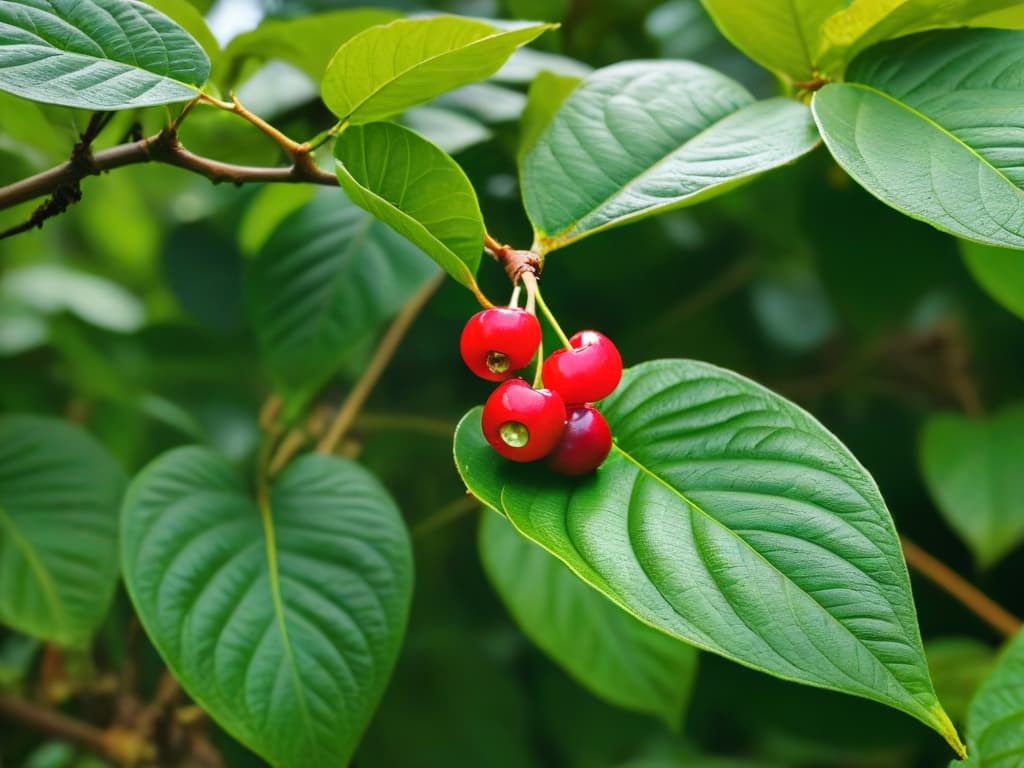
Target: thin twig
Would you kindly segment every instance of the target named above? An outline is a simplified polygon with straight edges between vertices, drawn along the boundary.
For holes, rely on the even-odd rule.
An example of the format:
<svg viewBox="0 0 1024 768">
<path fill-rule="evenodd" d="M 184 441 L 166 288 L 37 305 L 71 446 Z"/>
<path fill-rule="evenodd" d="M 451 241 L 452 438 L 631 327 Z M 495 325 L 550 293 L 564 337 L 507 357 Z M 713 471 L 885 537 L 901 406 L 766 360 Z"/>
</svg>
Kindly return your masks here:
<svg viewBox="0 0 1024 768">
<path fill-rule="evenodd" d="M 905 558 L 909 567 L 927 578 L 955 598 L 981 619 L 1005 637 L 1013 637 L 1021 628 L 1021 620 L 1002 607 L 939 560 L 905 537 L 901 536 L 901 542 Z"/>
<path fill-rule="evenodd" d="M 359 413 L 382 373 L 387 366 L 408 330 L 420 312 L 443 281 L 445 273 L 438 273 L 420 288 L 396 317 L 381 340 L 368 366 L 342 405 L 327 432 L 317 445 L 317 452 L 331 455 Z"/>
<path fill-rule="evenodd" d="M 444 506 L 436 512 L 415 525 L 411 530 L 412 538 L 417 539 L 460 519 L 470 513 L 480 508 L 482 505 L 479 499 L 472 495 L 467 493 Z"/>
</svg>

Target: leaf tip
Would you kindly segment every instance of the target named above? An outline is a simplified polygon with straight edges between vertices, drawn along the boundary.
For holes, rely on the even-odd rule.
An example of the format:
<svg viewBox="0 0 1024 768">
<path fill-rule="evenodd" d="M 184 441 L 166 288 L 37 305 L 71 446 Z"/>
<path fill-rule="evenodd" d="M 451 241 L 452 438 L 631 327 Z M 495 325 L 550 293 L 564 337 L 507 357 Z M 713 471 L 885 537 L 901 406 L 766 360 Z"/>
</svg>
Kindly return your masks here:
<svg viewBox="0 0 1024 768">
<path fill-rule="evenodd" d="M 935 719 L 935 728 L 944 738 L 961 760 L 965 760 L 968 758 L 967 749 L 960 737 L 954 725 L 946 712 L 940 704 L 936 703 L 932 709 Z"/>
</svg>

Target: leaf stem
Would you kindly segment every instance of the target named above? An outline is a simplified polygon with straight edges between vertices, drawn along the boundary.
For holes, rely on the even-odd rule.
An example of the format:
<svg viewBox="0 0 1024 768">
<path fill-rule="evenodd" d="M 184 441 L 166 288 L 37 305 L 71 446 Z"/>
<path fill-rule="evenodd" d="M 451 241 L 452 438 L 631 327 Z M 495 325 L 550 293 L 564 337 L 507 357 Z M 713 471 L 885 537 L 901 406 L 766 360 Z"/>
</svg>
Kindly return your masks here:
<svg viewBox="0 0 1024 768">
<path fill-rule="evenodd" d="M 1021 620 L 994 601 L 946 565 L 904 536 L 900 537 L 905 558 L 909 567 L 927 578 L 956 599 L 999 633 L 1008 638 L 1017 634 L 1022 625 Z"/>
<path fill-rule="evenodd" d="M 339 121 L 339 122 L 305 142 L 305 146 L 310 153 L 317 149 L 329 140 L 338 136 L 347 128 L 349 124 L 348 120 Z"/>
<path fill-rule="evenodd" d="M 381 340 L 369 364 L 342 405 L 326 433 L 317 444 L 317 452 L 324 454 L 332 454 L 356 418 L 407 332 L 420 312 L 444 280 L 445 273 L 440 272 L 424 284 L 408 302 L 392 323 Z"/>
</svg>

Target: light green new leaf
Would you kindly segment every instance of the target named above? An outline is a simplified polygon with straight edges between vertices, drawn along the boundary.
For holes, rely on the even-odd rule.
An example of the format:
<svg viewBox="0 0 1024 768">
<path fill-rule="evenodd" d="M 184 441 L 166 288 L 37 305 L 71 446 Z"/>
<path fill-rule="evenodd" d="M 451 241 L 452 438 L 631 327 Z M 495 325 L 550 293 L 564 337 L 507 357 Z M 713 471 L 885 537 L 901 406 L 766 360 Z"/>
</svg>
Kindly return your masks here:
<svg viewBox="0 0 1024 768">
<path fill-rule="evenodd" d="M 974 278 L 996 301 L 1015 314 L 1024 319 L 1024 255 L 1017 251 L 961 240 L 961 250 L 965 263 Z"/>
<path fill-rule="evenodd" d="M 149 465 L 131 484 L 122 512 L 122 562 L 127 588 L 147 634 L 184 688 L 222 727 L 273 765 L 325 768 L 347 765 L 390 677 L 404 632 L 412 589 L 412 562 L 408 535 L 398 511 L 383 487 L 362 467 L 341 458 L 310 454 L 296 460 L 277 476 L 264 499 L 253 500 L 245 482 L 225 459 L 206 448 L 186 447 L 168 452 Z"/>
<path fill-rule="evenodd" d="M 812 80 L 818 68 L 816 57 L 824 24 L 830 16 L 850 4 L 848 0 L 729 0 L 701 0 L 722 34 L 748 56 L 763 66 L 796 81 Z"/>
<path fill-rule="evenodd" d="M 264 360 L 279 390 L 302 394 L 316 391 L 348 357 L 381 327 L 438 268 L 416 247 L 343 196 L 338 190 L 325 190 L 309 203 L 286 217 L 260 250 L 247 273 L 246 289 L 249 314 L 259 339 Z"/>
<path fill-rule="evenodd" d="M 236 79 L 238 70 L 247 59 L 262 61 L 276 59 L 284 61 L 303 71 L 318 83 L 324 75 L 328 63 L 340 46 L 357 34 L 373 26 L 387 23 L 401 17 L 399 12 L 386 9 L 359 8 L 313 14 L 285 19 L 267 18 L 255 29 L 233 38 L 225 50 L 221 67 L 217 68 L 216 81 L 230 85 Z"/>
<path fill-rule="evenodd" d="M 1021 458 L 1024 454 L 1024 404 L 1018 404 L 985 419 L 973 419 L 954 413 L 935 415 L 925 424 L 920 447 L 920 461 L 927 486 L 946 520 L 967 543 L 980 567 L 987 568 L 993 565 L 1024 541 L 1024 474 L 1021 470 Z"/>
<path fill-rule="evenodd" d="M 875 700 L 906 712 L 938 731 L 960 753 L 963 746 L 934 693 L 921 643 L 907 572 L 891 517 L 870 475 L 834 436 L 802 409 L 739 375 L 696 361 L 661 359 L 628 369 L 619 387 L 601 406 L 617 441 L 611 455 L 594 475 L 574 481 L 552 475 L 544 466 L 518 465 L 498 459 L 481 435 L 479 408 L 466 415 L 455 434 L 456 463 L 471 492 L 489 504 L 496 498 L 517 530 L 565 562 L 575 573 L 640 620 L 695 645 L 778 677 Z"/>
<path fill-rule="evenodd" d="M 89 434 L 60 420 L 26 415 L 0 416 L 0 622 L 26 634 L 61 645 L 85 648 L 107 613 L 117 580 L 117 513 L 126 480 L 119 466 Z"/>
<path fill-rule="evenodd" d="M 582 80 L 578 77 L 561 75 L 544 71 L 539 73 L 530 85 L 526 104 L 523 110 L 520 123 L 520 136 L 517 156 L 521 170 L 523 160 L 534 145 L 545 128 L 549 125 L 563 103 Z"/>
<path fill-rule="evenodd" d="M 847 71 L 847 82 L 827 85 L 815 94 L 811 104 L 824 140 L 839 164 L 868 191 L 899 211 L 966 239 L 1020 249 L 1024 248 L 1024 32 L 983 29 L 966 29 L 933 32 L 876 46 L 856 59 Z"/>
<path fill-rule="evenodd" d="M 419 247 L 460 283 L 476 290 L 475 276 L 483 250 L 484 224 L 473 186 L 459 165 L 439 148 L 409 129 L 390 123 L 372 123 L 367 125 L 350 127 L 335 141 L 334 152 L 340 184 L 351 200 Z"/>
<path fill-rule="evenodd" d="M 515 50 L 556 25 L 537 24 L 502 30 L 480 21 L 451 16 L 438 16 L 424 19 L 400 20 L 365 30 L 345 43 L 329 62 L 322 84 L 322 96 L 325 103 L 340 119 L 353 123 L 363 123 L 387 118 L 465 84 L 484 79 L 495 73 Z"/>
<path fill-rule="evenodd" d="M 557 559 L 521 536 L 501 515 L 486 513 L 482 521 L 479 538 L 480 555 L 489 579 L 525 635 L 583 686 L 614 705 L 660 717 L 670 729 L 677 729 L 695 677 L 698 653 L 696 649 L 638 621 L 578 578 Z"/>
<path fill-rule="evenodd" d="M 1024 759 L 1024 632 L 1020 632 L 1006 647 L 991 674 L 985 679 L 971 703 L 968 712 L 967 727 L 968 745 L 972 760 L 980 768 L 1020 768 Z"/>
<path fill-rule="evenodd" d="M 918 0 L 853 0 L 848 7 L 835 13 L 827 19 L 823 27 L 817 59 L 820 68 L 834 78 L 842 74 L 843 68 L 860 52 L 875 44 L 886 40 L 932 29 L 962 26 L 979 15 L 1020 5 L 1020 0 Z"/>
<path fill-rule="evenodd" d="M 638 61 L 614 65 L 594 72 L 572 92 L 523 158 L 521 169 L 523 196 L 542 253 L 560 247 L 594 232 L 710 198 L 803 155 L 819 142 L 809 110 L 802 103 L 782 98 L 758 102 L 738 83 L 711 69 L 685 61 Z"/>
<path fill-rule="evenodd" d="M 0 0 L 0 89 L 36 101 L 94 110 L 113 110 L 183 101 L 193 98 L 209 76 L 210 62 L 202 48 L 182 27 L 153 8 L 135 0 Z"/>
</svg>

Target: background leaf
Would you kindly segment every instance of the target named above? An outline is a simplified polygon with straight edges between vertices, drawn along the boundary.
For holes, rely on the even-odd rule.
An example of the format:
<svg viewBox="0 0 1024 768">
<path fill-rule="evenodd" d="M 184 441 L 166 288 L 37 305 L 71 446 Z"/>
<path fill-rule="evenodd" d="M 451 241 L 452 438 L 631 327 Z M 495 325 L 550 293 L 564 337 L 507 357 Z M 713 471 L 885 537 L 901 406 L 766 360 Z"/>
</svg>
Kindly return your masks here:
<svg viewBox="0 0 1024 768">
<path fill-rule="evenodd" d="M 146 632 L 188 693 L 229 732 L 272 764 L 322 767 L 346 764 L 366 727 L 391 674 L 403 636 L 412 588 L 412 563 L 408 536 L 398 511 L 383 487 L 365 469 L 343 459 L 312 454 L 297 459 L 275 479 L 266 502 L 257 505 L 230 464 L 208 448 L 184 447 L 165 454 L 148 466 L 131 484 L 122 513 L 122 559 L 126 584 Z"/>
<path fill-rule="evenodd" d="M 662 359 L 628 369 L 617 391 L 601 404 L 617 441 L 611 456 L 593 476 L 572 483 L 554 476 L 544 468 L 499 461 L 481 436 L 478 409 L 465 416 L 456 433 L 456 462 L 471 492 L 489 504 L 496 496 L 515 528 L 565 562 L 576 574 L 643 621 L 707 650 L 785 679 L 861 696 L 904 710 L 942 734 L 956 750 L 963 747 L 933 691 L 920 639 L 907 572 L 889 513 L 872 479 L 840 442 L 804 411 L 775 394 L 733 373 L 696 361 Z"/>
<path fill-rule="evenodd" d="M 1021 457 L 1024 453 L 1024 404 L 1017 404 L 985 419 L 974 419 L 951 413 L 932 416 L 926 424 L 921 437 L 920 459 L 925 481 L 943 516 L 969 546 L 980 567 L 990 567 L 1024 541 L 1024 475 L 1021 471 Z"/>
<path fill-rule="evenodd" d="M 858 57 L 847 71 L 847 82 L 830 84 L 815 93 L 811 106 L 826 144 L 840 165 L 872 194 L 903 213 L 970 240 L 1024 249 L 1024 164 L 1024 85 L 1024 32 L 974 29 L 934 32 L 879 45 Z"/>
<path fill-rule="evenodd" d="M 334 190 L 324 190 L 312 201 L 286 217 L 263 246 L 247 273 L 246 290 L 250 317 L 261 342 L 262 357 L 278 388 L 286 392 L 308 394 L 316 391 L 356 349 L 360 349 L 432 274 L 438 269 L 417 247 Z"/>
<path fill-rule="evenodd" d="M 1024 755 L 1024 632 L 1020 632 L 1007 645 L 991 674 L 986 678 L 972 702 L 968 711 L 967 734 L 972 763 L 982 768 L 1018 768 Z"/>
<path fill-rule="evenodd" d="M 1019 317 L 1024 318 L 1024 255 L 1015 250 L 1000 248 L 967 241 L 961 241 L 961 249 L 965 263 L 976 281 L 999 303 Z"/>
<path fill-rule="evenodd" d="M 186 31 L 155 9 L 134 0 L 81 0 L 71 3 L 52 3 L 45 0 L 3 0 L 0 9 L 0 89 L 36 101 L 95 110 L 112 110 L 184 101 L 194 97 L 209 75 L 210 63 L 204 51 Z"/>
<path fill-rule="evenodd" d="M 25 415 L 0 416 L 0 622 L 40 639 L 66 646 L 87 647 L 108 610 L 117 580 L 117 512 L 124 486 L 123 472 L 96 441 L 81 429 L 56 419 Z"/>
<path fill-rule="evenodd" d="M 552 27 L 547 24 L 519 26 L 506 30 L 500 30 L 483 22 L 451 16 L 439 16 L 434 18 L 401 20 L 367 30 L 354 37 L 339 49 L 328 65 L 322 84 L 322 95 L 325 103 L 340 119 L 354 123 L 364 123 L 387 118 L 465 84 L 484 79 L 495 73 L 514 51 Z"/>
<path fill-rule="evenodd" d="M 480 555 L 488 577 L 524 633 L 584 687 L 613 704 L 659 717 L 671 730 L 677 730 L 696 672 L 697 650 L 644 624 L 582 582 L 558 560 L 522 536 L 502 517 L 487 511 L 481 522 L 479 537 Z"/>
<path fill-rule="evenodd" d="M 995 650 L 988 644 L 973 638 L 953 636 L 937 638 L 924 644 L 929 667 L 936 692 L 954 723 L 964 724 L 970 702 L 983 679 L 988 675 L 995 662 Z"/>
<path fill-rule="evenodd" d="M 484 227 L 479 205 L 472 184 L 455 161 L 440 149 L 410 130 L 391 123 L 374 123 L 346 129 L 334 145 L 338 176 L 342 187 L 351 200 L 419 247 L 459 282 L 468 287 L 475 287 L 475 275 L 482 255 Z"/>
<path fill-rule="evenodd" d="M 809 152 L 819 141 L 806 106 L 786 98 L 757 102 L 742 86 L 715 71 L 690 62 L 656 62 L 628 62 L 607 67 L 588 77 L 572 92 L 522 160 L 523 199 L 542 252 L 558 248 L 594 232 L 712 197 Z"/>
<path fill-rule="evenodd" d="M 520 123 L 520 137 L 518 151 L 519 166 L 521 170 L 523 161 L 544 130 L 550 123 L 569 94 L 579 85 L 581 78 L 573 76 L 561 75 L 546 71 L 541 71 L 530 85 L 526 105 L 523 111 Z"/>
</svg>

